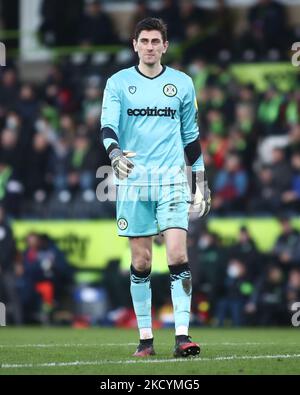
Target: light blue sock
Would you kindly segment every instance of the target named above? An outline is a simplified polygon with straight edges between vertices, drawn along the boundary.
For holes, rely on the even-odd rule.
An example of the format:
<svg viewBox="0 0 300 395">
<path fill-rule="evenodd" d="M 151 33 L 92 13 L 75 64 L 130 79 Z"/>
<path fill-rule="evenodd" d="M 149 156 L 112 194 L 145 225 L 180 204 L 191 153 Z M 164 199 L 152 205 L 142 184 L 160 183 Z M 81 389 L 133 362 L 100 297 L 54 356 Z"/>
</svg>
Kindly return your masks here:
<svg viewBox="0 0 300 395">
<path fill-rule="evenodd" d="M 152 328 L 151 307 L 151 296 L 152 298 L 150 279 L 150 270 L 142 273 L 138 272 L 131 266 L 131 271 L 130 276 L 131 284 L 130 288 L 134 309 L 136 315 L 138 327 L 139 329 L 144 328 Z"/>
<path fill-rule="evenodd" d="M 170 271 L 171 289 L 171 294 L 173 305 L 175 324 L 176 334 L 185 334 L 183 333 L 177 333 L 180 332 L 186 328 L 186 335 L 189 325 L 191 305 L 192 285 L 191 273 L 187 263 L 179 265 L 173 266 L 169 266 Z"/>
</svg>

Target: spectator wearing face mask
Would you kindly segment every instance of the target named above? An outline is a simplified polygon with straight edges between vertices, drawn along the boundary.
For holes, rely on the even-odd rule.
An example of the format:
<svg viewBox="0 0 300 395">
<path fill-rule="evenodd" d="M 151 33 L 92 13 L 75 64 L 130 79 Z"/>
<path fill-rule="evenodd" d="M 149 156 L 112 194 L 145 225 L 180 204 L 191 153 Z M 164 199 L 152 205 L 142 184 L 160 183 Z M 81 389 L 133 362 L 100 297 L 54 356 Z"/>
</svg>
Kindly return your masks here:
<svg viewBox="0 0 300 395">
<path fill-rule="evenodd" d="M 196 247 L 195 257 L 193 263 L 191 262 L 191 268 L 193 276 L 193 288 L 196 293 L 204 294 L 208 301 L 212 312 L 213 311 L 217 300 L 222 290 L 224 277 L 226 273 L 226 268 L 224 256 L 225 250 L 220 244 L 220 240 L 216 234 L 206 229 L 200 233 Z"/>
<path fill-rule="evenodd" d="M 227 269 L 223 285 L 223 294 L 218 301 L 216 307 L 216 318 L 218 326 L 224 326 L 226 318 L 230 320 L 233 326 L 242 326 L 245 322 L 245 307 L 254 289 L 253 283 L 249 277 L 247 266 L 243 260 L 233 257 L 228 261 Z"/>
</svg>

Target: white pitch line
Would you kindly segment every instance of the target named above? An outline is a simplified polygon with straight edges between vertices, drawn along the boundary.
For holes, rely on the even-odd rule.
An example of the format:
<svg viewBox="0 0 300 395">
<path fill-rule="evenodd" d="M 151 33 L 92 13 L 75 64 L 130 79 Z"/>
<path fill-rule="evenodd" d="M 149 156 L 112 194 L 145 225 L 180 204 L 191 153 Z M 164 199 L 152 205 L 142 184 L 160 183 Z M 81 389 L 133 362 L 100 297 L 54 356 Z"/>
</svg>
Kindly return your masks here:
<svg viewBox="0 0 300 395">
<path fill-rule="evenodd" d="M 79 366 L 105 365 L 132 364 L 138 364 L 161 363 L 170 363 L 194 362 L 192 363 L 201 362 L 223 361 L 234 360 L 247 360 L 270 359 L 287 359 L 300 358 L 300 354 L 280 354 L 278 355 L 268 355 L 240 356 L 234 355 L 225 357 L 203 358 L 181 359 L 169 358 L 171 359 L 151 359 L 139 360 L 141 359 L 132 360 L 104 361 L 106 360 L 94 361 L 84 361 L 62 362 L 54 362 L 35 364 L 1 364 L 0 368 L 5 369 L 32 368 L 56 367 Z"/>
<path fill-rule="evenodd" d="M 40 348 L 63 347 L 99 347 L 110 346 L 114 347 L 121 346 L 137 346 L 137 343 L 93 343 L 95 344 L 89 343 L 84 344 L 82 343 L 65 343 L 63 344 L 19 344 L 15 345 L 9 344 L 0 344 L 0 348 Z M 259 345 L 263 346 L 274 345 L 278 343 L 272 342 L 266 342 L 265 343 L 259 342 L 237 342 L 233 343 L 231 342 L 213 343 L 209 343 L 205 342 L 205 343 L 200 342 L 200 346 L 255 346 Z M 288 346 L 299 345 L 299 343 L 283 343 L 283 345 Z M 160 343 L 160 345 L 168 345 L 165 343 Z"/>
</svg>

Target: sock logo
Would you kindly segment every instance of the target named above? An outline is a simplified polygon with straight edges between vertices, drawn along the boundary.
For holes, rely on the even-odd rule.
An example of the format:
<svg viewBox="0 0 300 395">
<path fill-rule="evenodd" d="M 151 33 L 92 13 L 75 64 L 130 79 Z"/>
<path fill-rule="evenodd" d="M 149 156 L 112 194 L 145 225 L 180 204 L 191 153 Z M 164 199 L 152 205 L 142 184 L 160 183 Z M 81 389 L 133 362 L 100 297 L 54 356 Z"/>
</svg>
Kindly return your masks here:
<svg viewBox="0 0 300 395">
<path fill-rule="evenodd" d="M 176 114 L 176 110 L 174 110 L 170 107 L 166 107 L 161 109 L 159 109 L 156 107 L 152 108 L 148 107 L 147 108 L 141 109 L 130 109 L 130 107 L 127 111 L 127 115 L 130 116 L 150 116 L 167 117 L 171 117 L 171 119 L 174 119 Z"/>
</svg>

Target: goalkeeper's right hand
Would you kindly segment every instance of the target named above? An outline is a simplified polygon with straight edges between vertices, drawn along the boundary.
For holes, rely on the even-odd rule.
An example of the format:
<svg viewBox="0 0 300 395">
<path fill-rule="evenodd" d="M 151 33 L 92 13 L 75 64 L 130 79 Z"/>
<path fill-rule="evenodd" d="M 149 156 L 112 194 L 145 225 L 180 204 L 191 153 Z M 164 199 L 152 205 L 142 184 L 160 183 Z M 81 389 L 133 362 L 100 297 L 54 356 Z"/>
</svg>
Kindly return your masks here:
<svg viewBox="0 0 300 395">
<path fill-rule="evenodd" d="M 119 148 L 115 148 L 110 152 L 109 157 L 110 158 L 112 167 L 117 178 L 121 180 L 127 178 L 132 171 L 134 167 L 134 164 L 127 158 L 131 158 L 136 156 L 136 153 L 129 151 L 123 151 Z"/>
</svg>

